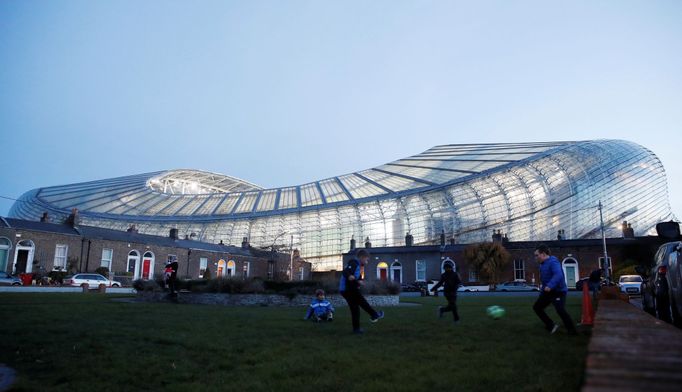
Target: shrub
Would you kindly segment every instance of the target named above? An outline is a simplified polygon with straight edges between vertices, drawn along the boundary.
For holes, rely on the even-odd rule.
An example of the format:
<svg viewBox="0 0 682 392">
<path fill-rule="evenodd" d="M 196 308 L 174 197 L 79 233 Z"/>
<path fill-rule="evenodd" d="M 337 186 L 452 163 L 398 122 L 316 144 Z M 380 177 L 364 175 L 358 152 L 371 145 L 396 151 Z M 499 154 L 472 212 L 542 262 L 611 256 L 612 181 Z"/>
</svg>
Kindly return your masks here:
<svg viewBox="0 0 682 392">
<path fill-rule="evenodd" d="M 108 278 L 109 276 L 109 269 L 106 267 L 101 266 L 96 269 L 95 272 Z"/>
<path fill-rule="evenodd" d="M 159 285 L 159 282 L 152 280 L 148 280 L 138 279 L 133 282 L 132 286 L 135 290 L 139 292 L 159 292 L 163 291 L 163 286 Z"/>
<path fill-rule="evenodd" d="M 209 280 L 206 289 L 207 292 L 236 294 L 241 293 L 245 293 L 246 281 L 236 278 L 220 278 Z"/>
<path fill-rule="evenodd" d="M 204 271 L 202 277 L 203 279 L 207 280 L 211 278 L 211 273 L 209 268 L 207 267 Z"/>
<path fill-rule="evenodd" d="M 176 283 L 178 290 L 186 290 L 194 292 L 203 292 L 207 291 L 208 283 L 209 285 L 209 280 L 203 279 L 185 279 L 181 280 L 177 280 Z"/>
<path fill-rule="evenodd" d="M 365 284 L 365 291 L 372 295 L 396 295 L 400 293 L 400 285 L 394 282 L 384 281 L 374 281 Z"/>
<path fill-rule="evenodd" d="M 49 271 L 48 276 L 51 280 L 60 284 L 63 284 L 63 279 L 67 276 L 67 272 L 65 271 Z"/>
</svg>

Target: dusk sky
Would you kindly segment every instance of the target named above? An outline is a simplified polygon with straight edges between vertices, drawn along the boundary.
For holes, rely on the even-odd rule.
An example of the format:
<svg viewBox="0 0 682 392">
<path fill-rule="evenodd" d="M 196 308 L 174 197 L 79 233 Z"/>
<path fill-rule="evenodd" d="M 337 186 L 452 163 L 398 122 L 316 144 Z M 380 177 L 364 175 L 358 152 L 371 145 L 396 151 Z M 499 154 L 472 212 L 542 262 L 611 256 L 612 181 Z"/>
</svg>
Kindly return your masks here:
<svg viewBox="0 0 682 392">
<path fill-rule="evenodd" d="M 624 139 L 641 144 L 659 156 L 666 170 L 673 214 L 682 217 L 682 1 L 223 1 L 60 1 L 2 0 L 0 8 L 0 216 L 6 216 L 15 199 L 29 189 L 177 168 L 191 168 L 231 175 L 265 187 L 295 185 L 373 167 L 443 144 L 602 139 Z"/>
</svg>

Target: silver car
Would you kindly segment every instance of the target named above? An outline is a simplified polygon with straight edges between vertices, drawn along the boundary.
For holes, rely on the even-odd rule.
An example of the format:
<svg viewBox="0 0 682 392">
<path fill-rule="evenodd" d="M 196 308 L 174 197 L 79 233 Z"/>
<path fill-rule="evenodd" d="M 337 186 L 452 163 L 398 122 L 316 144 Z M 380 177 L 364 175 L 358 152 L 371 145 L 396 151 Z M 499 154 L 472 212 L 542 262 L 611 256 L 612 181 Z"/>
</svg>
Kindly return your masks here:
<svg viewBox="0 0 682 392">
<path fill-rule="evenodd" d="M 108 279 L 102 275 L 94 273 L 79 273 L 64 279 L 64 285 L 73 286 L 83 286 L 87 284 L 92 288 L 97 288 L 100 284 L 104 284 L 107 287 L 120 287 L 123 285 L 117 281 L 112 281 Z"/>
<path fill-rule="evenodd" d="M 529 285 L 525 282 L 521 281 L 510 281 L 501 283 L 496 286 L 496 291 L 500 291 L 504 292 L 511 291 L 539 291 L 538 287 L 534 285 Z"/>
<path fill-rule="evenodd" d="M 5 285 L 18 286 L 23 284 L 19 278 L 6 273 L 7 272 L 0 272 L 0 285 Z"/>
</svg>

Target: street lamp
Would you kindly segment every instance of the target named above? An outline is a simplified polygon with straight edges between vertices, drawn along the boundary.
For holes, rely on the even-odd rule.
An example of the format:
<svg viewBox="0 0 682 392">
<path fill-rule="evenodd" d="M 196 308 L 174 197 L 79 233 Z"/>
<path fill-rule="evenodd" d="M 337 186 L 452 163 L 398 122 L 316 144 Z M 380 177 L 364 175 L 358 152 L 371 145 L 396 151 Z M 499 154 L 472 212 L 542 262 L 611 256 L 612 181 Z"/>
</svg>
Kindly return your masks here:
<svg viewBox="0 0 682 392">
<path fill-rule="evenodd" d="M 604 209 L 600 199 L 598 206 L 600 217 L 600 222 L 602 238 L 604 258 L 604 266 L 605 276 L 608 282 L 612 281 L 611 280 L 611 275 L 610 270 L 611 266 L 608 257 L 606 245 L 606 241 L 604 225 L 602 209 Z"/>
<path fill-rule="evenodd" d="M 274 238 L 274 239 L 271 245 L 270 245 L 272 256 L 273 262 L 275 262 L 275 252 L 276 254 L 275 247 L 276 241 L 288 232 L 284 231 L 280 233 Z M 273 264 L 273 279 L 274 277 L 274 266 Z"/>
</svg>

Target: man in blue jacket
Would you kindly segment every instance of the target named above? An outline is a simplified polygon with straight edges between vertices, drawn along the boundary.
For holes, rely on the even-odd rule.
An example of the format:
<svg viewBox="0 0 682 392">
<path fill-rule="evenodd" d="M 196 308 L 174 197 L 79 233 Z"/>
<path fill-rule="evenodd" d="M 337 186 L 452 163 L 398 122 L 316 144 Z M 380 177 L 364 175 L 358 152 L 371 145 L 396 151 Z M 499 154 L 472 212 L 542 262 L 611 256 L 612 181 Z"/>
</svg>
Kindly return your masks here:
<svg viewBox="0 0 682 392">
<path fill-rule="evenodd" d="M 371 322 L 376 322 L 385 316 L 383 311 L 375 311 L 367 302 L 361 293 L 360 288 L 364 281 L 364 268 L 369 258 L 369 252 L 364 249 L 360 249 L 357 253 L 355 258 L 350 260 L 344 269 L 340 280 L 339 291 L 346 301 L 350 309 L 352 319 L 353 333 L 361 335 L 364 331 L 360 328 L 359 319 L 359 309 L 361 308 L 367 312 L 371 318 Z"/>
<path fill-rule="evenodd" d="M 548 305 L 553 304 L 557 313 L 562 320 L 569 334 L 576 334 L 576 328 L 570 316 L 565 309 L 565 302 L 568 289 L 565 280 L 562 268 L 557 258 L 551 255 L 550 249 L 545 245 L 539 245 L 535 250 L 534 255 L 536 259 L 540 264 L 540 278 L 541 282 L 540 295 L 532 308 L 545 325 L 546 330 L 551 334 L 555 333 L 559 326 L 551 320 L 547 315 L 544 310 Z"/>
</svg>

